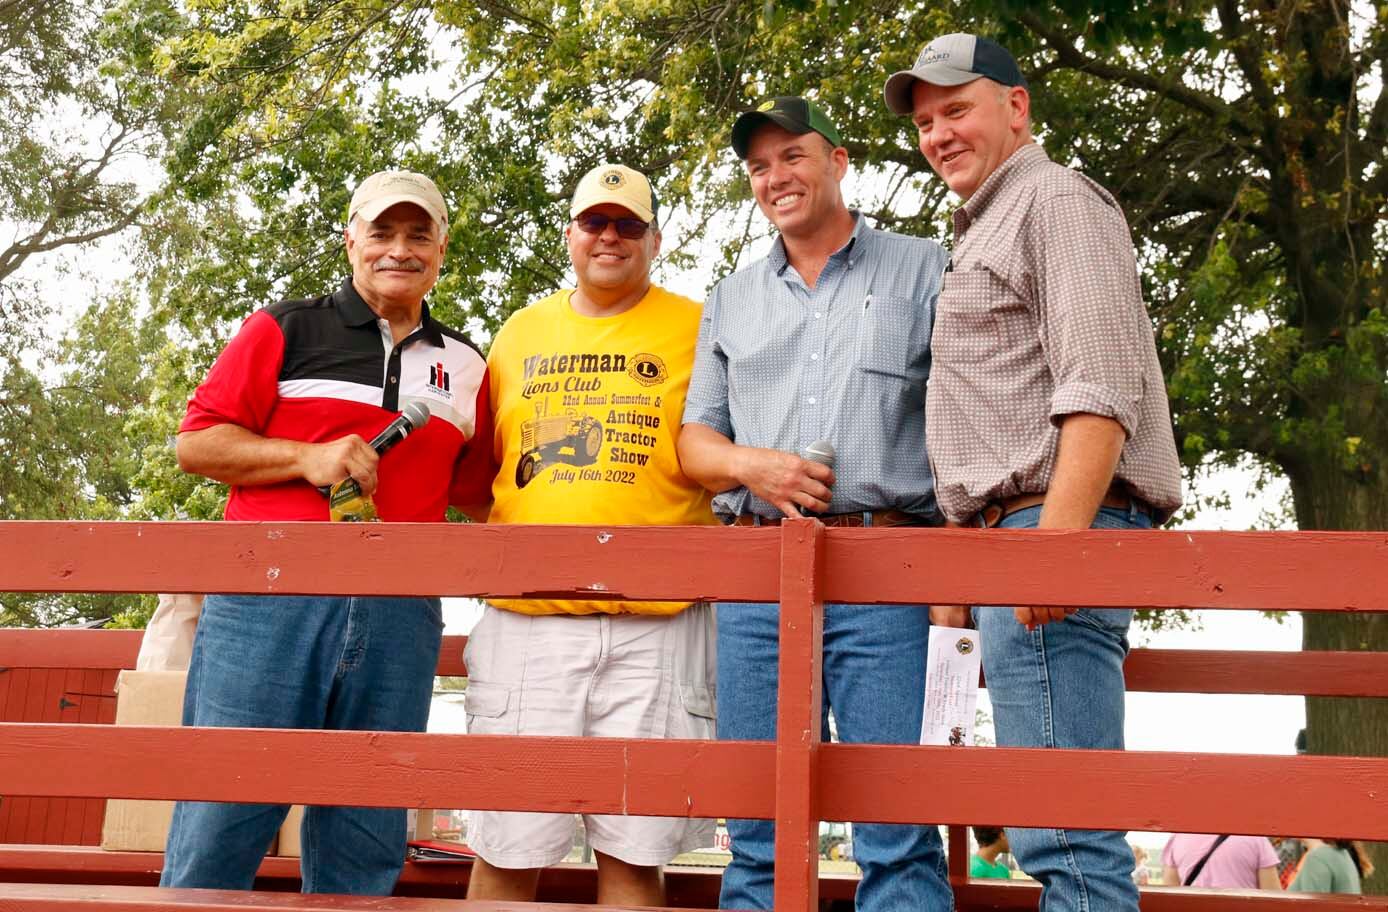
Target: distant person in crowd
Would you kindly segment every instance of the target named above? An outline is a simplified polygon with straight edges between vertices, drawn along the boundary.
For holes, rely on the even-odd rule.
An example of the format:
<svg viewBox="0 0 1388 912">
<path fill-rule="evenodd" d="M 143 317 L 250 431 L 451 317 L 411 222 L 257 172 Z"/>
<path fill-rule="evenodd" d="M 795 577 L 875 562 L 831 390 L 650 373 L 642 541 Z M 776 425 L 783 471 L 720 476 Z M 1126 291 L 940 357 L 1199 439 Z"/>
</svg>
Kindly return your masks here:
<svg viewBox="0 0 1388 912">
<path fill-rule="evenodd" d="M 1201 887 L 1282 890 L 1277 871 L 1278 859 L 1270 840 L 1263 836 L 1188 834 L 1175 834 L 1168 841 L 1162 854 L 1164 884 Z"/>
<path fill-rule="evenodd" d="M 657 199 L 645 175 L 620 164 L 602 164 L 578 181 L 564 234 L 577 288 L 556 292 L 515 313 L 496 336 L 489 353 L 495 423 L 494 456 L 499 465 L 489 522 L 642 525 L 713 524 L 708 493 L 682 473 L 675 445 L 694 356 L 701 304 L 651 283 L 650 267 L 661 246 Z M 498 599 L 488 603 L 466 646 L 468 731 L 483 734 L 704 739 L 714 738 L 714 639 L 711 607 L 704 603 Z M 587 840 L 596 853 L 599 904 L 664 906 L 663 865 L 682 852 L 713 844 L 714 820 L 585 814 Z M 533 901 L 541 868 L 563 861 L 574 843 L 574 815 L 473 811 L 468 842 L 478 854 L 467 890 L 470 899 Z"/>
<path fill-rule="evenodd" d="M 1275 837 L 1271 839 L 1279 859 L 1278 871 L 1280 884 L 1284 890 L 1289 889 L 1299 870 L 1301 862 L 1307 851 L 1305 841 L 1294 837 Z M 1294 750 L 1297 755 L 1307 754 L 1307 737 L 1305 728 L 1300 728 L 1294 738 Z"/>
<path fill-rule="evenodd" d="M 940 505 L 951 525 L 981 529 L 1146 529 L 1165 522 L 1181 502 L 1181 476 L 1164 384 L 1123 209 L 1108 191 L 1081 174 L 1052 161 L 1030 133 L 1031 95 L 1013 55 L 988 38 L 953 33 L 927 43 L 911 69 L 892 74 L 883 88 L 888 109 L 912 117 L 922 155 L 963 204 L 953 212 L 953 247 L 935 315 L 925 429 Z M 1131 610 L 1012 606 L 974 608 L 1000 747 L 1123 748 L 1124 692 L 1123 669 Z M 1138 902 L 1132 851 L 1120 832 L 1010 828 L 1009 840 L 1016 863 L 1043 884 L 1043 909 L 1134 912 Z M 967 624 L 967 611 L 948 612 L 950 623 Z"/>
<path fill-rule="evenodd" d="M 1150 881 L 1150 871 L 1148 867 L 1148 853 L 1142 846 L 1132 845 L 1135 864 L 1133 875 L 1134 882 L 1140 886 L 1148 885 Z"/>
<path fill-rule="evenodd" d="M 880 231 L 844 202 L 840 187 L 850 163 L 837 130 L 819 106 L 801 97 L 777 97 L 738 117 L 730 142 L 744 164 L 758 207 L 779 233 L 767 256 L 716 284 L 705 307 L 679 451 L 684 470 L 715 493 L 714 510 L 728 525 L 767 526 L 806 511 L 832 526 L 930 526 L 940 524 L 924 442 L 924 397 L 930 370 L 929 332 L 946 254 L 935 242 Z M 823 713 L 831 709 L 844 742 L 919 743 L 930 610 L 925 605 L 875 606 L 829 604 L 823 615 Z M 721 604 L 717 607 L 719 738 L 767 740 L 776 736 L 779 608 L 777 604 Z M 860 910 L 948 910 L 952 901 L 937 827 L 854 823 L 854 858 L 863 871 L 855 902 Z M 769 909 L 773 899 L 773 821 L 729 819 L 732 859 L 722 878 L 723 907 Z M 813 446 L 819 459 L 803 455 Z"/>
<path fill-rule="evenodd" d="M 1354 840 L 1309 838 L 1304 840 L 1307 850 L 1288 892 L 1362 894 L 1362 881 L 1372 875 L 1373 867 L 1361 844 Z"/>
<path fill-rule="evenodd" d="M 1284 890 L 1288 888 L 1295 877 L 1306 851 L 1305 843 L 1301 840 L 1293 837 L 1273 837 L 1271 841 L 1278 856 L 1278 869 L 1279 881 Z"/>
<path fill-rule="evenodd" d="M 352 273 L 336 291 L 314 299 L 282 301 L 250 315 L 190 400 L 176 444 L 181 468 L 231 485 L 225 518 L 255 521 L 328 521 L 330 504 L 319 488 L 351 477 L 370 495 L 383 522 L 439 522 L 450 503 L 464 507 L 485 501 L 494 472 L 485 362 L 468 338 L 434 320 L 424 299 L 437 280 L 448 234 L 444 199 L 430 178 L 412 172 L 385 171 L 363 180 L 351 199 L 344 242 Z M 209 594 L 204 601 L 191 657 L 182 722 L 190 726 L 416 731 L 426 728 L 443 623 L 438 598 Z M 309 806 L 304 816 L 302 870 L 304 892 L 390 895 L 403 865 L 406 840 L 405 809 Z M 288 812 L 288 806 L 179 802 L 173 815 L 161 885 L 249 890 L 261 860 Z M 412 402 L 427 406 L 432 417 L 381 458 L 368 442 Z"/>
<path fill-rule="evenodd" d="M 973 826 L 972 830 L 979 850 L 971 856 L 969 874 L 971 878 L 994 879 L 1009 879 L 1012 875 L 1008 865 L 997 860 L 1000 855 L 1010 851 L 1005 829 L 997 827 Z"/>
</svg>

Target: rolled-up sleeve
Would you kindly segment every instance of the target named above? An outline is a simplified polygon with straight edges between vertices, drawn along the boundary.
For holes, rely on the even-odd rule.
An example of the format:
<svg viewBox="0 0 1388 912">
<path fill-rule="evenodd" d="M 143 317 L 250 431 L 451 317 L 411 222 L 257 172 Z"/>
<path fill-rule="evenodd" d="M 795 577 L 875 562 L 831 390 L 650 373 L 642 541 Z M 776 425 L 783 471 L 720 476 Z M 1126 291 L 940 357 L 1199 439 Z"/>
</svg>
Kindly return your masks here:
<svg viewBox="0 0 1388 912">
<path fill-rule="evenodd" d="M 284 335 L 279 325 L 267 311 L 261 310 L 251 315 L 223 350 L 188 403 L 179 431 L 191 432 L 222 424 L 236 424 L 257 434 L 263 434 L 278 401 L 278 378 L 283 363 Z"/>
<path fill-rule="evenodd" d="M 707 426 L 729 438 L 734 439 L 728 397 L 728 373 L 726 357 L 718 341 L 717 329 L 720 295 L 716 286 L 703 307 L 693 369 L 683 417 L 683 424 L 696 423 Z"/>
<path fill-rule="evenodd" d="M 1057 196 L 1038 206 L 1029 231 L 1038 268 L 1035 273 L 1040 339 L 1055 385 L 1048 416 L 1056 426 L 1069 414 L 1087 413 L 1115 419 L 1130 439 L 1139 425 L 1144 375 L 1133 367 L 1144 362 L 1149 342 L 1140 335 L 1151 331 L 1143 305 L 1132 246 L 1122 214 L 1097 196 L 1076 193 Z"/>
</svg>

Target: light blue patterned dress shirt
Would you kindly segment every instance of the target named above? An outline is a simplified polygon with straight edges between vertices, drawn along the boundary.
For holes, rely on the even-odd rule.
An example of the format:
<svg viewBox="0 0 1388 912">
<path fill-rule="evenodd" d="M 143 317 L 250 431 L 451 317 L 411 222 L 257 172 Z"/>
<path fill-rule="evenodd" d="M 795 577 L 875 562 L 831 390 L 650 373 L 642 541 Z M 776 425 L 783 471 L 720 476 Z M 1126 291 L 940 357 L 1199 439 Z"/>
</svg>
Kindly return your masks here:
<svg viewBox="0 0 1388 912">
<path fill-rule="evenodd" d="M 916 515 L 932 525 L 940 522 L 925 445 L 924 402 L 930 367 L 929 343 L 936 301 L 948 256 L 938 243 L 874 229 L 857 211 L 851 240 L 830 257 L 814 288 L 809 288 L 787 259 L 779 237 L 768 256 L 717 283 L 705 305 L 683 422 L 704 424 L 742 445 L 799 453 L 816 440 L 828 440 L 837 451 L 830 513 L 893 509 Z M 725 520 L 742 513 L 779 518 L 780 510 L 740 487 L 715 496 L 712 507 Z"/>
</svg>

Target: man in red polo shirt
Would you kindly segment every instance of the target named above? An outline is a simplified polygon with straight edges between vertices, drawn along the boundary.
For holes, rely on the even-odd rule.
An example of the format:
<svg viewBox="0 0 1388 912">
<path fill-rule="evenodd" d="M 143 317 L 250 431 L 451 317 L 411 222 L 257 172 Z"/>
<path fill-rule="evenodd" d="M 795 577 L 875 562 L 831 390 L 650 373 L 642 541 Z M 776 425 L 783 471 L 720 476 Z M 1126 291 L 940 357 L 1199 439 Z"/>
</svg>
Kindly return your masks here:
<svg viewBox="0 0 1388 912">
<path fill-rule="evenodd" d="M 443 521 L 447 505 L 486 503 L 492 478 L 491 422 L 485 361 L 470 341 L 432 318 L 423 299 L 436 282 L 448 236 L 445 202 L 431 179 L 411 172 L 380 172 L 364 180 L 352 198 L 344 241 L 352 272 L 336 292 L 313 299 L 284 301 L 253 314 L 231 340 L 190 402 L 176 445 L 181 468 L 232 485 L 225 513 L 227 520 L 327 521 L 330 508 L 319 487 L 354 477 L 385 521 Z M 190 665 L 183 722 L 191 726 L 424 731 L 443 626 L 438 598 L 208 595 L 201 616 Z M 404 809 L 309 807 L 304 817 L 302 865 L 304 892 L 389 895 L 404 861 L 406 826 Z M 161 885 L 247 890 L 288 806 L 180 802 L 174 813 Z M 382 457 L 367 443 L 413 401 L 428 406 L 430 419 Z"/>
</svg>

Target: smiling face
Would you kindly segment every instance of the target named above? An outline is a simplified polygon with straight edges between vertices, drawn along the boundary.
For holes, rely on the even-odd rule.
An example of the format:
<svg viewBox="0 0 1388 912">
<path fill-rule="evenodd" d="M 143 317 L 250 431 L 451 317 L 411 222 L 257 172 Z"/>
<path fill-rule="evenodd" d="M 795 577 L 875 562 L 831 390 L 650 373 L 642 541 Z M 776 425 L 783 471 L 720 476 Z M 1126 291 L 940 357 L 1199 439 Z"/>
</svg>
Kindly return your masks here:
<svg viewBox="0 0 1388 912">
<path fill-rule="evenodd" d="M 846 209 L 840 189 L 840 183 L 847 171 L 847 152 L 842 148 L 832 148 L 827 140 L 817 133 L 795 134 L 775 124 L 766 124 L 758 129 L 749 143 L 745 164 L 755 198 L 761 210 L 784 237 L 810 237 Z"/>
<path fill-rule="evenodd" d="M 1021 146 L 1030 141 L 1029 122 L 1029 95 L 1024 87 L 1004 87 L 984 77 L 959 86 L 939 86 L 917 80 L 913 88 L 913 121 L 917 129 L 920 150 L 932 168 L 958 196 L 967 200 L 989 176 Z"/>
<path fill-rule="evenodd" d="M 446 244 L 446 236 L 437 222 L 423 209 L 412 203 L 399 203 L 388 208 L 373 220 L 355 219 L 346 232 L 347 255 L 352 268 L 352 282 L 362 298 L 380 314 L 390 311 L 418 307 L 437 280 Z"/>
<path fill-rule="evenodd" d="M 571 220 L 565 230 L 569 253 L 575 272 L 579 288 L 591 297 L 603 300 L 615 299 L 641 292 L 649 285 L 649 272 L 652 261 L 659 251 L 660 233 L 656 228 L 649 228 L 642 237 L 634 240 L 621 237 L 614 223 L 609 223 L 597 234 L 587 232 Z M 583 210 L 613 218 L 640 218 L 635 214 L 617 204 L 605 203 Z"/>
</svg>

